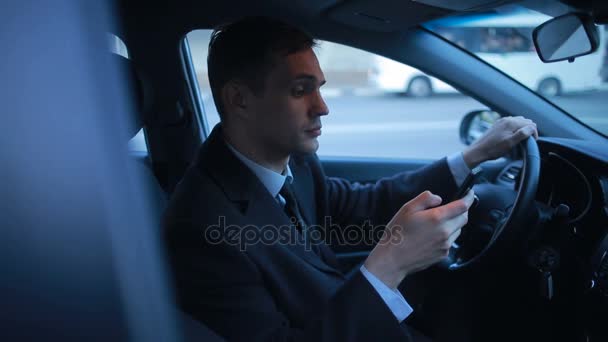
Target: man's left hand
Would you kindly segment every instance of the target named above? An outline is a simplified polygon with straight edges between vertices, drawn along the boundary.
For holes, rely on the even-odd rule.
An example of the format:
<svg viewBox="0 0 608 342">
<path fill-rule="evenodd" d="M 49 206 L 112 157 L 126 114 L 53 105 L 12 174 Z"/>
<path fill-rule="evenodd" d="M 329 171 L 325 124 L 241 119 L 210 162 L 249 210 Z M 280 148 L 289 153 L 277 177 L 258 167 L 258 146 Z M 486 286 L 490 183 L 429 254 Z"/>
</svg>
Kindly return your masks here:
<svg viewBox="0 0 608 342">
<path fill-rule="evenodd" d="M 533 135 L 536 140 L 538 137 L 538 133 L 536 125 L 532 120 L 527 119 L 522 116 L 516 117 L 505 117 L 497 120 L 491 128 L 481 137 L 463 152 L 464 159 L 469 168 L 473 168 L 485 161 L 498 158 L 506 154 L 515 146 L 522 141 Z"/>
</svg>

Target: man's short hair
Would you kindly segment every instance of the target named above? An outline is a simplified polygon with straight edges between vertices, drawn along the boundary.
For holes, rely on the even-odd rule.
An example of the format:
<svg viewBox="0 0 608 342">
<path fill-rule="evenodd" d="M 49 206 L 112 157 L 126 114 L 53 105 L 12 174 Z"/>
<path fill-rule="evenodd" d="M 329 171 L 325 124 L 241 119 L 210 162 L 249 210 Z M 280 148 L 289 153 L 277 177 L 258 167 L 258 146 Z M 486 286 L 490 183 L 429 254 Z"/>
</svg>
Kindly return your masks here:
<svg viewBox="0 0 608 342">
<path fill-rule="evenodd" d="M 207 63 L 208 67 L 208 75 L 213 98 L 220 117 L 223 121 L 225 113 L 220 91 L 229 81 L 238 80 L 242 82 L 247 86 L 257 95 L 263 93 L 266 77 L 276 63 L 276 58 L 304 50 L 316 46 L 316 41 L 309 35 L 303 31 L 278 20 L 266 17 L 247 17 L 219 27 L 213 30 L 209 44 Z"/>
</svg>

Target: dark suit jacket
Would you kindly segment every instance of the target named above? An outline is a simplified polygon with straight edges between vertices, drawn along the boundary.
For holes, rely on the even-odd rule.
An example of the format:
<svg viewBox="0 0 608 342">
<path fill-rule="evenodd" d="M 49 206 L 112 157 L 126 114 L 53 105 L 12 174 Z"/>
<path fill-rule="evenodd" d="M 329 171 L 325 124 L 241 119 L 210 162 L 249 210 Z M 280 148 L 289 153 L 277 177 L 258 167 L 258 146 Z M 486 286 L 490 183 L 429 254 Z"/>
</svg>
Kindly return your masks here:
<svg viewBox="0 0 608 342">
<path fill-rule="evenodd" d="M 197 157 L 174 192 L 165 216 L 165 236 L 181 308 L 221 335 L 233 340 L 314 340 L 333 341 L 408 340 L 407 334 L 378 294 L 359 271 L 348 279 L 336 269 L 335 257 L 327 245 L 320 244 L 320 255 L 305 248 L 301 241 L 294 242 L 276 241 L 276 227 L 283 227 L 288 232 L 298 235 L 281 207 L 252 172 L 228 149 L 221 135 L 219 124 L 202 146 Z M 311 226 L 322 224 L 331 216 L 333 230 L 339 231 L 348 225 L 360 225 L 367 219 L 373 224 L 386 224 L 397 210 L 407 201 L 426 189 L 443 196 L 455 191 L 455 185 L 445 159 L 412 173 L 402 173 L 369 185 L 353 184 L 343 179 L 326 177 L 315 155 L 297 155 L 290 158 L 290 167 L 294 176 L 294 188 L 304 219 Z"/>
</svg>

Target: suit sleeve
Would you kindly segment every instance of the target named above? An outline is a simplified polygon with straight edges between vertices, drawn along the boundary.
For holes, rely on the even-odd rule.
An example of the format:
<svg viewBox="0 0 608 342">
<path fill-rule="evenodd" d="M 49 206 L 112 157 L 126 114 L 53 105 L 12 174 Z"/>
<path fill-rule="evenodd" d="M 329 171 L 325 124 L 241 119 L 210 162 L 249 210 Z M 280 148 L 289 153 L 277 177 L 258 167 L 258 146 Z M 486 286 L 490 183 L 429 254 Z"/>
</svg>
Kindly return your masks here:
<svg viewBox="0 0 608 342">
<path fill-rule="evenodd" d="M 410 172 L 403 172 L 391 177 L 383 178 L 374 183 L 368 184 L 354 183 L 342 178 L 328 177 L 323 176 L 325 189 L 326 214 L 332 217 L 334 222 L 343 227 L 350 225 L 361 225 L 367 220 L 374 225 L 386 224 L 401 206 L 424 191 L 428 190 L 442 197 L 445 204 L 457 188 L 452 174 L 448 166 L 447 160 L 444 158 L 429 165 Z M 322 174 L 320 167 L 315 173 Z"/>
<path fill-rule="evenodd" d="M 200 229 L 196 229 L 185 222 L 170 225 L 166 239 L 180 305 L 184 311 L 205 324 L 220 335 L 231 340 L 266 341 L 371 341 L 380 337 L 384 340 L 408 341 L 408 334 L 398 322 L 377 293 L 360 272 L 356 273 L 344 283 L 325 306 L 320 308 L 304 327 L 291 327 L 288 318 L 279 310 L 256 265 L 248 257 L 246 253 L 239 251 L 237 247 L 224 244 L 201 246 Z"/>
</svg>

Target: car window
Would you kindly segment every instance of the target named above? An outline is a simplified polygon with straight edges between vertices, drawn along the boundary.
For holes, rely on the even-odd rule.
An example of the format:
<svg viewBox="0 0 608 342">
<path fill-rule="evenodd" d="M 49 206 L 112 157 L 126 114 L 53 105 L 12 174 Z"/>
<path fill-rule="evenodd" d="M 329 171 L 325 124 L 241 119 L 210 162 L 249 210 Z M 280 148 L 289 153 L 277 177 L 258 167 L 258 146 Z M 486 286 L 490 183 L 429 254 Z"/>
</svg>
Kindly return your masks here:
<svg viewBox="0 0 608 342">
<path fill-rule="evenodd" d="M 434 30 L 445 38 L 474 53 L 487 53 L 502 54 L 520 52 L 535 52 L 532 38 L 533 27 L 520 27 L 516 28 L 510 27 L 491 27 L 487 26 L 479 27 L 459 27 L 439 26 Z"/>
<path fill-rule="evenodd" d="M 599 48 L 595 53 L 577 58 L 571 63 L 566 61 L 553 63 L 542 63 L 535 50 L 532 37 L 533 28 L 552 18 L 541 13 L 517 7 L 509 7 L 489 13 L 466 15 L 442 19 L 426 23 L 426 27 L 477 56 L 541 95 L 598 132 L 608 136 L 608 118 L 605 114 L 608 102 L 608 25 L 601 25 L 597 27 L 600 40 Z"/>
<path fill-rule="evenodd" d="M 487 108 L 476 100 L 461 94 L 446 84 L 415 69 L 371 53 L 335 43 L 320 41 L 315 50 L 327 82 L 320 90 L 330 110 L 329 115 L 322 118 L 323 128 L 318 152 L 319 156 L 409 158 L 422 159 L 436 159 L 462 150 L 464 146 L 459 137 L 459 127 L 462 117 L 471 111 Z M 220 121 L 209 88 L 206 63 L 208 44 L 211 30 L 197 30 L 188 34 L 187 38 L 205 109 L 205 119 L 209 128 Z"/>
<path fill-rule="evenodd" d="M 108 32 L 107 38 L 108 40 L 108 45 L 111 52 L 119 55 L 128 59 L 129 59 L 129 55 L 127 47 L 123 41 L 117 36 Z M 148 152 L 144 129 L 142 128 L 133 138 L 129 140 L 128 145 L 128 150 L 135 152 Z"/>
</svg>

